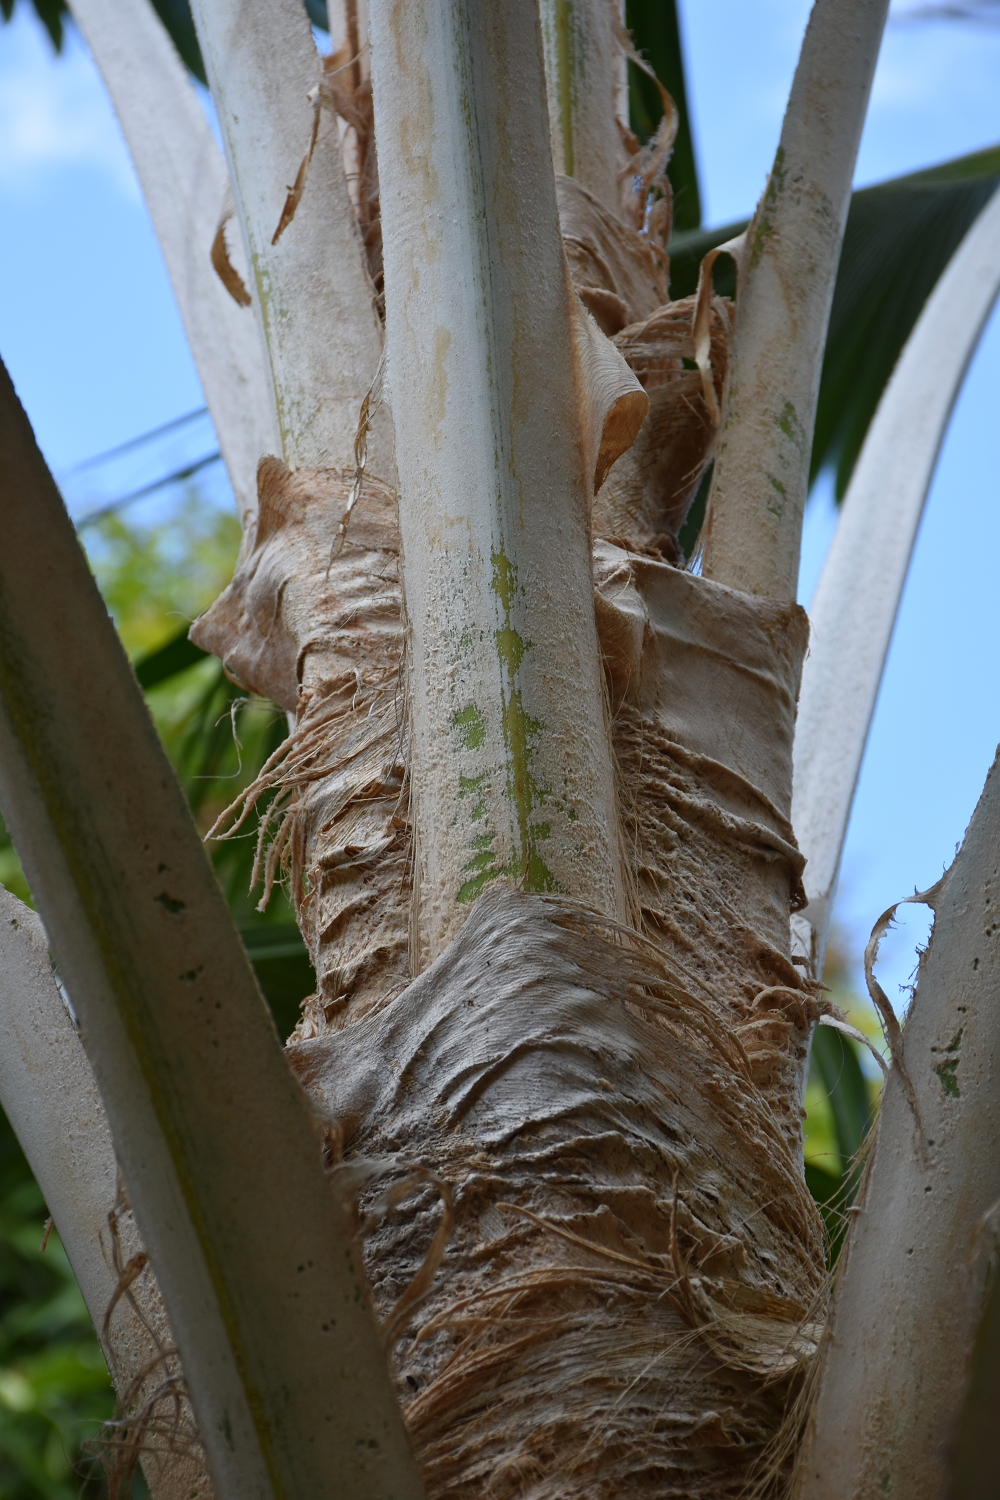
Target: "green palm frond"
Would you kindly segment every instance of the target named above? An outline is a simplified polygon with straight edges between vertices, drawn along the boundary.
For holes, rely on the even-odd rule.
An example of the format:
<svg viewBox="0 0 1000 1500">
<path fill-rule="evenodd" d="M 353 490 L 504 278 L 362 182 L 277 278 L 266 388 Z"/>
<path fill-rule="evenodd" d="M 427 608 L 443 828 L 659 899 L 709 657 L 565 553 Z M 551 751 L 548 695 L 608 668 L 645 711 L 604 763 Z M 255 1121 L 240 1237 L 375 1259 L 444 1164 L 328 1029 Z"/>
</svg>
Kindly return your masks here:
<svg viewBox="0 0 1000 1500">
<path fill-rule="evenodd" d="M 832 308 L 821 382 L 812 457 L 812 476 L 829 466 L 835 469 L 837 499 L 843 496 L 878 402 L 902 349 L 931 291 L 965 234 L 1000 183 L 1000 146 L 854 192 L 849 213 Z M 747 220 L 711 229 L 676 234 L 671 243 L 671 296 L 683 297 L 695 290 L 700 263 L 706 252 L 742 231 Z M 717 264 L 716 287 L 729 296 L 735 291 L 733 264 L 724 256 Z"/>
</svg>

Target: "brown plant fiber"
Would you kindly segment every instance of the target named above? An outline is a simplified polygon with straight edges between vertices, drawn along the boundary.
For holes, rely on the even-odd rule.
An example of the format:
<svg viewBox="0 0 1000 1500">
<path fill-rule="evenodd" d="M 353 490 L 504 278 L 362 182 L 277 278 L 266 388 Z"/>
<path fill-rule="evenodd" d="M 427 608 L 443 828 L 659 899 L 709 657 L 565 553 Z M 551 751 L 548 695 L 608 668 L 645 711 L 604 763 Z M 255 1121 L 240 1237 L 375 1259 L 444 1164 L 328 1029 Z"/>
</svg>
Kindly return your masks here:
<svg viewBox="0 0 1000 1500">
<path fill-rule="evenodd" d="M 259 518 L 246 540 L 234 580 L 192 631 L 193 639 L 220 656 L 232 678 L 298 714 L 296 729 L 213 832 L 237 833 L 260 796 L 273 796 L 260 830 L 259 855 L 266 903 L 273 880 L 285 871 L 317 976 L 318 992 L 306 1005 L 296 1036 L 314 1036 L 336 1023 L 348 1004 L 380 1004 L 409 980 L 410 841 L 405 774 L 405 729 L 400 694 L 402 627 L 394 496 L 374 478 L 366 481 L 338 556 L 329 560 L 350 499 L 351 475 L 302 471 L 292 476 L 277 459 L 264 459 L 259 470 Z"/>
<path fill-rule="evenodd" d="M 791 730 L 805 628 L 801 611 L 740 594 L 607 544 L 597 544 L 598 622 L 614 701 L 613 735 L 632 840 L 638 926 L 653 948 L 568 905 L 501 890 L 486 894 L 443 959 L 408 986 L 409 846 L 399 692 L 400 612 L 390 497 L 377 483 L 364 490 L 341 553 L 325 571 L 349 488 L 345 476 L 289 475 L 273 459 L 261 467 L 261 518 L 233 584 L 199 628 L 200 640 L 231 641 L 228 670 L 257 687 L 260 660 L 284 661 L 283 702 L 298 683 L 299 726 L 244 803 L 272 787 L 281 797 L 266 861 L 287 860 L 320 982 L 288 1055 L 341 1142 L 345 1191 L 376 1176 L 398 1186 L 418 1170 L 447 1182 L 455 1206 L 451 1234 L 428 1293 L 396 1331 L 392 1364 L 431 1496 L 738 1496 L 755 1473 L 764 1481 L 819 1335 L 825 1287 L 822 1229 L 802 1177 L 798 1091 L 808 1027 L 819 1006 L 788 960 L 788 918 L 802 867 L 787 820 Z M 421 1268 L 441 1221 L 441 1193 L 431 1185 L 404 1200 L 365 1240 L 376 1308 L 386 1324 Z"/>
<path fill-rule="evenodd" d="M 397 1180 L 422 1165 L 451 1183 L 455 1217 L 452 1237 L 430 1291 L 398 1338 L 391 1360 L 430 1496 L 736 1496 L 783 1422 L 798 1370 L 814 1351 L 823 1248 L 816 1214 L 792 1153 L 733 1030 L 720 1021 L 696 981 L 662 956 L 569 904 L 498 888 L 483 896 L 447 953 L 394 1000 L 337 1033 L 290 1046 L 289 1059 L 310 1092 L 338 1125 L 347 1171 L 376 1159 Z M 420 1268 L 440 1215 L 437 1194 L 429 1191 L 401 1208 L 366 1241 L 366 1257 L 377 1310 L 384 1319 Z"/>
<path fill-rule="evenodd" d="M 710 412 L 695 361 L 694 318 L 697 300 L 692 297 L 660 307 L 644 321 L 627 326 L 615 335 L 614 342 L 649 396 L 650 410 L 635 443 L 613 469 L 595 502 L 593 525 L 598 536 L 618 541 L 627 548 L 672 562 L 682 561 L 678 537 L 717 442 L 718 416 L 726 373 L 731 304 L 724 298 L 712 299 L 710 356 L 717 409 Z"/>
<path fill-rule="evenodd" d="M 709 359 L 716 403 L 711 410 L 696 362 L 695 297 L 670 302 L 668 290 L 669 264 L 661 234 L 639 232 L 611 214 L 576 181 L 559 176 L 557 186 L 561 230 L 570 275 L 580 299 L 628 363 L 650 401 L 650 410 L 635 441 L 614 466 L 595 500 L 592 526 L 597 537 L 612 539 L 628 549 L 679 562 L 678 535 L 715 448 L 726 369 L 732 305 L 727 299 L 713 297 L 708 311 Z M 669 228 L 669 198 L 658 199 L 666 232 Z"/>
<path fill-rule="evenodd" d="M 613 696 L 612 738 L 621 777 L 623 820 L 631 832 L 638 926 L 654 943 L 693 973 L 711 996 L 714 1012 L 737 1029 L 752 1063 L 755 1080 L 769 1099 L 793 1152 L 801 1153 L 801 1092 L 811 1027 L 822 1007 L 789 958 L 789 914 L 803 905 L 802 864 L 790 823 L 791 754 L 797 691 L 808 632 L 806 614 L 795 604 L 753 597 L 599 541 L 595 549 L 598 624 Z"/>
<path fill-rule="evenodd" d="M 93 1443 L 106 1470 L 110 1500 L 130 1496 L 132 1477 L 140 1463 L 152 1494 L 159 1500 L 215 1500 L 174 1336 L 130 1207 L 122 1197 L 109 1215 L 104 1250 L 118 1282 L 99 1334 L 118 1396 L 114 1418 L 103 1425 Z"/>
</svg>

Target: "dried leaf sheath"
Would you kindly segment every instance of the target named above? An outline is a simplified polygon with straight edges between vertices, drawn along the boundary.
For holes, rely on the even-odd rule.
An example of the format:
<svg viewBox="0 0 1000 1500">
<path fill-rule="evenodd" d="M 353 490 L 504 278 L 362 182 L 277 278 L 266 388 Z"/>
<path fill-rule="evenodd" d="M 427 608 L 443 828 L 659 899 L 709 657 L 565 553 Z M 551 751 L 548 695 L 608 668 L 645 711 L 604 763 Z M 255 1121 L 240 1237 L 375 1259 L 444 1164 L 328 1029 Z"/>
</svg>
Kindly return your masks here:
<svg viewBox="0 0 1000 1500">
<path fill-rule="evenodd" d="M 346 1162 L 376 1158 L 401 1178 L 417 1163 L 450 1181 L 455 1199 L 454 1233 L 429 1294 L 402 1330 L 392 1356 L 398 1391 L 431 1497 L 736 1496 L 780 1429 L 799 1366 L 813 1351 L 824 1284 L 820 1225 L 796 1162 L 732 1030 L 716 1016 L 706 991 L 671 960 L 617 937 L 601 920 L 566 904 L 496 888 L 479 900 L 460 934 L 437 963 L 388 1005 L 338 1032 L 289 1048 L 290 1061 L 307 1087 L 341 1125 Z M 365 1258 L 383 1319 L 421 1264 L 441 1215 L 430 1191 L 393 1215 L 367 1243 Z"/>
<path fill-rule="evenodd" d="M 339 556 L 329 559 L 350 498 L 352 476 L 303 470 L 292 476 L 277 459 L 264 459 L 259 472 L 260 512 L 233 582 L 192 631 L 196 641 L 220 655 L 231 675 L 255 691 L 298 713 L 296 729 L 234 808 L 216 826 L 237 833 L 259 797 L 277 792 L 259 832 L 266 901 L 273 878 L 286 870 L 318 979 L 318 995 L 308 1003 L 297 1036 L 319 1035 L 350 1001 L 379 1004 L 409 979 L 410 844 L 405 779 L 405 720 L 399 695 L 402 629 L 394 496 L 380 481 L 367 479 Z"/>
<path fill-rule="evenodd" d="M 623 218 L 616 218 L 574 180 L 559 177 L 557 184 L 561 231 L 571 277 L 581 301 L 627 362 L 650 402 L 649 411 L 635 441 L 616 463 L 595 501 L 592 523 L 594 533 L 630 549 L 680 561 L 677 535 L 715 448 L 731 328 L 731 303 L 714 297 L 708 312 L 709 363 L 716 402 L 711 408 L 696 363 L 696 298 L 670 302 L 664 236 L 651 228 L 641 234 Z M 658 199 L 663 233 L 669 230 L 669 199 Z"/>
<path fill-rule="evenodd" d="M 695 360 L 694 320 L 695 298 L 688 298 L 659 307 L 648 319 L 622 329 L 613 340 L 650 398 L 650 411 L 635 443 L 613 469 L 596 502 L 592 526 L 599 537 L 617 540 L 630 549 L 680 563 L 682 553 L 677 539 L 716 444 L 718 403 L 724 386 L 731 306 L 722 298 L 712 299 L 710 360 L 717 407 L 714 413 L 709 409 Z"/>
<path fill-rule="evenodd" d="M 700 979 L 720 1020 L 737 1029 L 751 1058 L 755 1080 L 766 1094 L 794 1155 L 801 1154 L 801 1093 L 810 1029 L 819 1011 L 813 990 L 790 963 L 789 914 L 803 904 L 801 859 L 789 820 L 794 704 L 807 637 L 806 615 L 798 606 L 749 596 L 600 542 L 596 549 L 599 628 L 616 708 L 613 731 L 642 932 Z"/>
</svg>

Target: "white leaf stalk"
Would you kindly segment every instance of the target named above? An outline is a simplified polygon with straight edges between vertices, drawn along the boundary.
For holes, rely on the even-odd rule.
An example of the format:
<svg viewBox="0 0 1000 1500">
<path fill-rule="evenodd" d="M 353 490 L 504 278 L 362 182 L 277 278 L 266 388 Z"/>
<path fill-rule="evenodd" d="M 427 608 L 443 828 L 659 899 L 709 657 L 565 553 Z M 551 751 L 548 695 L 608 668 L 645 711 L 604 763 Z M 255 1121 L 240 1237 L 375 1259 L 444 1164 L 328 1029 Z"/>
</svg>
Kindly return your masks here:
<svg viewBox="0 0 1000 1500">
<path fill-rule="evenodd" d="M 256 466 L 261 453 L 275 448 L 276 433 L 269 382 L 252 316 L 234 302 L 211 267 L 210 252 L 228 187 L 227 171 L 202 107 L 171 40 L 148 0 L 75 0 L 71 8 L 107 87 L 128 146 L 166 265 L 242 518 L 256 510 Z"/>
<path fill-rule="evenodd" d="M 810 905 L 799 920 L 811 924 L 808 940 L 817 973 L 821 971 L 846 829 L 877 695 L 920 521 L 942 443 L 958 393 L 1000 289 L 1000 196 L 997 192 L 973 224 L 937 284 L 907 342 L 877 410 L 856 465 L 811 610 L 811 648 L 803 669 L 794 751 L 793 825 L 807 863 L 803 880 Z"/>
<path fill-rule="evenodd" d="M 0 887 L 0 1101 L 25 1153 L 62 1240 L 96 1328 L 100 1329 L 116 1283 L 101 1252 L 101 1237 L 116 1196 L 116 1164 L 100 1098 L 85 1054 L 53 977 L 44 930 L 37 915 Z"/>
<path fill-rule="evenodd" d="M 735 336 L 730 351 L 727 397 L 703 540 L 703 575 L 751 593 L 778 598 L 795 598 L 816 404 L 825 339 L 854 171 L 888 0 L 816 0 L 805 36 L 768 185 L 747 234 L 739 264 Z"/>
<path fill-rule="evenodd" d="M 321 66 L 301 0 L 195 0 L 192 8 L 222 132 L 253 284 L 252 292 L 269 363 L 283 459 L 291 467 L 352 469 L 360 408 L 375 375 L 381 353 L 382 334 L 371 281 L 345 178 L 336 116 L 320 102 Z M 300 200 L 274 244 L 290 190 L 313 140 Z M 372 467 L 382 478 L 391 478 L 391 452 L 372 449 Z"/>
<path fill-rule="evenodd" d="M 147 1370 L 158 1385 L 166 1374 L 157 1344 L 157 1293 L 148 1271 L 132 1285 L 131 1298 L 117 1297 L 119 1278 L 113 1259 L 108 1216 L 116 1216 L 119 1195 L 117 1163 L 101 1099 L 87 1057 L 53 977 L 45 932 L 37 915 L 0 886 L 0 1101 L 26 1156 L 61 1239 L 100 1341 L 120 1399 L 143 1386 Z M 159 1453 L 147 1431 L 144 1470 L 153 1500 L 190 1500 L 210 1494 L 207 1478 L 189 1458 L 161 1444 Z M 171 1396 L 171 1416 L 177 1416 Z"/>
<path fill-rule="evenodd" d="M 175 1332 L 219 1500 L 421 1494 L 352 1245 L 350 1206 L 333 1193 L 321 1165 L 320 1133 L 285 1063 L 275 1029 L 187 808 L 59 496 L 5 372 L 0 387 L 0 470 L 4 477 L 0 577 L 0 802 L 79 1017 L 130 1198 Z"/>
<path fill-rule="evenodd" d="M 945 1493 L 949 1450 L 956 1433 L 968 1365 L 988 1283 L 1000 1190 L 1000 1157 L 993 1148 L 1000 1102 L 1000 1013 L 995 1002 L 1000 982 L 1000 892 L 995 879 L 1000 836 L 1000 763 L 995 762 L 957 859 L 938 887 L 924 896 L 936 911 L 931 943 L 921 962 L 918 985 L 902 1036 L 901 1061 L 892 1064 L 879 1114 L 878 1134 L 840 1273 L 813 1406 L 794 1491 L 797 1500 L 833 1500 L 886 1493 L 912 1500 L 940 1500 Z"/>
<path fill-rule="evenodd" d="M 540 9 L 544 50 L 549 122 L 555 172 L 578 179 L 610 212 L 618 214 L 619 198 L 617 171 L 622 142 L 616 119 L 619 115 L 627 124 L 626 61 L 621 41 L 622 20 L 620 0 L 541 0 Z"/>
<path fill-rule="evenodd" d="M 621 856 L 594 610 L 587 520 L 596 474 L 630 443 L 649 403 L 634 376 L 586 314 L 569 286 L 559 235 L 537 7 L 529 0 L 488 0 L 473 13 L 458 0 L 385 0 L 370 7 L 372 69 L 382 202 L 389 387 L 396 437 L 404 586 L 410 630 L 411 781 L 417 850 L 417 967 L 441 953 L 484 885 L 502 875 L 529 890 L 567 892 L 610 914 L 623 913 Z"/>
</svg>

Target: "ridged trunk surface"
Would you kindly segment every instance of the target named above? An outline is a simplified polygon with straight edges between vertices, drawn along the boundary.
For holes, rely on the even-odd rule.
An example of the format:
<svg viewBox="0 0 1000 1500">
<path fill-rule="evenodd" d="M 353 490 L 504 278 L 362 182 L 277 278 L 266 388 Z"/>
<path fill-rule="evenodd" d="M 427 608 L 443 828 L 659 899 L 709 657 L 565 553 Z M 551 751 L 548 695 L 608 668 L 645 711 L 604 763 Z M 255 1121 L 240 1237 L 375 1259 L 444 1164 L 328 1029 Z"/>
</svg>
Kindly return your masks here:
<svg viewBox="0 0 1000 1500">
<path fill-rule="evenodd" d="M 392 489 L 367 478 L 340 552 L 332 554 L 353 476 L 261 463 L 259 517 L 231 586 L 193 632 L 241 682 L 297 713 L 296 731 L 219 828 L 232 831 L 264 795 L 274 795 L 262 838 L 262 874 L 287 874 L 318 976 L 288 1050 L 290 1063 L 330 1121 L 330 1165 L 357 1200 L 365 1260 L 410 1435 L 431 1497 L 718 1497 L 781 1492 L 799 1429 L 802 1384 L 821 1334 L 826 1294 L 823 1230 L 802 1175 L 801 1098 L 809 1031 L 822 1004 L 790 960 L 789 913 L 801 904 L 801 862 L 789 821 L 794 710 L 808 625 L 795 604 L 753 597 L 682 571 L 677 535 L 715 447 L 732 307 L 718 298 L 701 308 L 709 352 L 697 340 L 697 301 L 668 302 L 666 256 L 633 203 L 617 218 L 577 184 L 561 179 L 557 190 L 567 263 L 580 299 L 631 366 L 652 404 L 636 444 L 612 469 L 593 509 L 595 599 L 628 875 L 628 930 L 556 896 L 527 895 L 498 882 L 479 899 L 452 945 L 422 974 L 411 927 L 413 856 L 406 773 L 408 721 L 399 543 Z"/>
<path fill-rule="evenodd" d="M 298 729 L 248 799 L 274 786 L 285 797 L 268 858 L 287 862 L 319 980 L 287 1055 L 332 1125 L 332 1154 L 354 1177 L 376 1310 L 393 1337 L 392 1370 L 431 1496 L 737 1496 L 751 1477 L 780 1484 L 796 1424 L 795 1399 L 821 1329 L 825 1292 L 823 1231 L 802 1177 L 800 1091 L 809 1030 L 820 1006 L 788 958 L 788 913 L 798 898 L 801 864 L 787 820 L 794 704 L 806 630 L 798 607 L 749 597 L 619 546 L 596 544 L 597 618 L 606 664 L 624 824 L 630 835 L 634 937 L 568 904 L 497 888 L 479 901 L 454 945 L 413 983 L 408 936 L 411 859 L 406 793 L 403 641 L 391 494 L 367 482 L 341 554 L 328 562 L 348 477 L 288 473 L 273 460 L 262 465 L 260 522 L 234 583 L 198 629 L 242 681 L 299 710 Z"/>
</svg>

